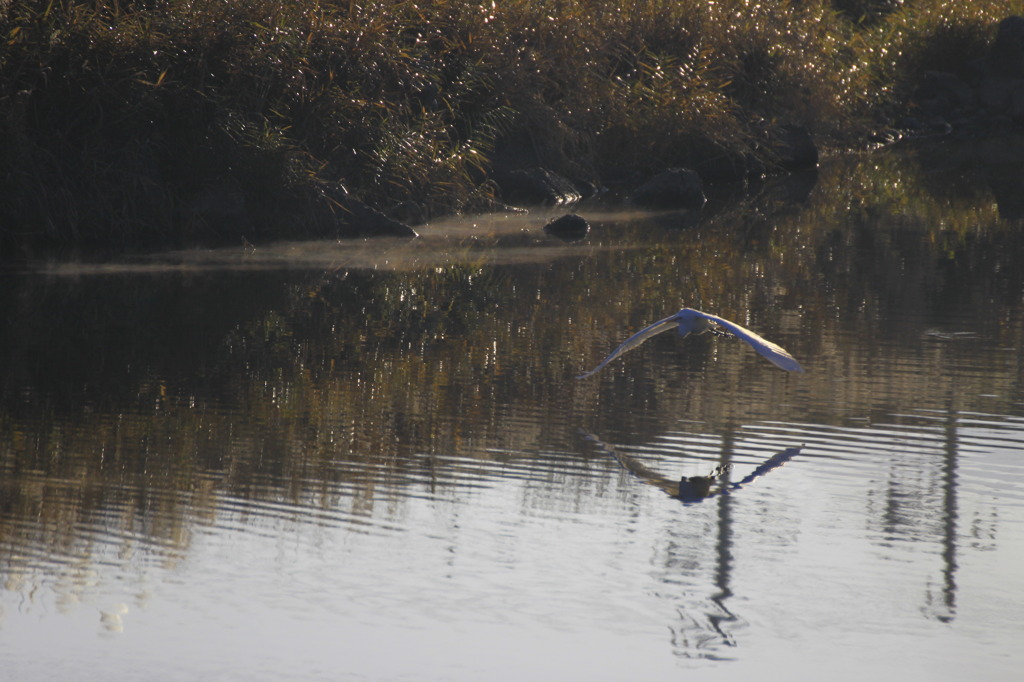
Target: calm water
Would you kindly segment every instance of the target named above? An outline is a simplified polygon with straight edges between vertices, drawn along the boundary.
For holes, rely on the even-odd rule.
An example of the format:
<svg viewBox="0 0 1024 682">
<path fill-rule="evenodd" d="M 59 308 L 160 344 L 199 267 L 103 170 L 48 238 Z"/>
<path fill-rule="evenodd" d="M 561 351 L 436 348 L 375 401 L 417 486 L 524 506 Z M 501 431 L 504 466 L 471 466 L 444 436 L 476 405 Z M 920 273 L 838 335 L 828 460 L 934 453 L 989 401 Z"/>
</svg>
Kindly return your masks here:
<svg viewBox="0 0 1024 682">
<path fill-rule="evenodd" d="M 153 255 L 110 262 L 40 263 L 2 275 L 0 296 L 0 676 L 14 680 L 661 680 L 698 670 L 700 679 L 1017 680 L 1024 656 L 1024 234 L 999 188 L 971 167 L 971 150 L 942 148 L 831 161 L 819 173 L 743 197 L 718 197 L 701 216 L 635 214 L 619 207 L 581 206 L 594 230 L 578 243 L 545 236 L 543 215 L 431 224 L 415 242 L 324 243 Z M 662 334 L 585 381 L 575 380 L 630 334 L 683 305 L 706 309 L 750 327 L 789 349 L 808 371 L 798 376 L 779 371 L 736 340 Z M 727 493 L 682 503 L 651 482 L 712 474 Z"/>
</svg>

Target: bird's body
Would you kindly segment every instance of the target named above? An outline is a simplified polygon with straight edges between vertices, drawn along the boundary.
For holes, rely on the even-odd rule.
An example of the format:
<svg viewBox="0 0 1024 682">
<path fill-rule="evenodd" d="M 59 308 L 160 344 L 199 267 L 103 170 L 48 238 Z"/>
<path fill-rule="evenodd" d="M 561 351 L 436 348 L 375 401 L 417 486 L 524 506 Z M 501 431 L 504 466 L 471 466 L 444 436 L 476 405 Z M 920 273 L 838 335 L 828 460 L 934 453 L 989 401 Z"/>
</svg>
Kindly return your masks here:
<svg viewBox="0 0 1024 682">
<path fill-rule="evenodd" d="M 804 370 L 788 351 L 753 332 L 735 323 L 720 317 L 690 308 L 682 308 L 679 312 L 655 323 L 638 332 L 626 340 L 597 366 L 592 370 L 578 376 L 580 380 L 596 373 L 620 355 L 631 350 L 657 334 L 676 328 L 681 336 L 685 337 L 690 334 L 701 334 L 709 331 L 716 332 L 719 328 L 725 330 L 724 335 L 732 335 L 746 342 L 757 352 L 778 367 L 786 371 L 803 372 Z"/>
</svg>

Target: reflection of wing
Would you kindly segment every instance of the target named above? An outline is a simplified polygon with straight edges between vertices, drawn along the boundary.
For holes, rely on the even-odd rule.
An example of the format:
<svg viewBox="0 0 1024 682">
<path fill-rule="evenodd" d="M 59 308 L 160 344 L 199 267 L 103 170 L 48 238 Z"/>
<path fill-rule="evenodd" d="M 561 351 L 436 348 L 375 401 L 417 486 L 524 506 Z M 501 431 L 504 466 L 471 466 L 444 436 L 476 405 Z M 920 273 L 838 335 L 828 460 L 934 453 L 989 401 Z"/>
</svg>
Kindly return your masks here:
<svg viewBox="0 0 1024 682">
<path fill-rule="evenodd" d="M 731 484 L 733 490 L 749 483 L 772 470 L 781 466 L 800 453 L 802 447 L 796 447 L 787 449 L 775 454 L 760 465 L 751 473 L 738 482 Z"/>
<path fill-rule="evenodd" d="M 624 469 L 644 482 L 659 488 L 671 496 L 676 496 L 679 491 L 679 485 L 677 481 L 670 480 L 647 467 L 637 460 L 620 452 L 612 446 L 602 441 L 592 434 L 582 430 L 581 431 L 585 438 L 593 443 L 616 459 Z"/>
<path fill-rule="evenodd" d="M 730 494 L 771 471 L 780 467 L 800 453 L 803 446 L 788 448 L 771 456 L 740 481 L 731 484 L 727 483 L 714 492 L 710 488 L 720 480 L 725 481 L 724 477 L 732 465 L 720 465 L 708 476 L 683 477 L 680 481 L 668 479 L 649 468 L 636 459 L 620 452 L 613 446 L 601 441 L 598 437 L 580 428 L 579 433 L 586 439 L 617 460 L 624 469 L 645 483 L 659 488 L 670 496 L 686 502 L 695 502 L 721 494 Z"/>
<path fill-rule="evenodd" d="M 709 320 L 716 323 L 724 328 L 753 347 L 757 352 L 778 367 L 786 371 L 803 372 L 804 370 L 792 355 L 780 346 L 769 341 L 755 333 L 735 323 L 720 317 L 698 311 L 692 311 Z"/>
<path fill-rule="evenodd" d="M 679 489 L 678 481 L 670 480 L 647 467 L 637 460 L 612 448 L 608 448 L 609 452 L 616 458 L 624 469 L 645 483 L 652 485 L 661 489 L 671 496 L 677 496 Z"/>
<path fill-rule="evenodd" d="M 657 322 L 636 333 L 624 342 L 609 355 L 595 368 L 578 376 L 577 379 L 583 379 L 596 373 L 617 357 L 638 346 L 653 336 L 678 326 L 679 322 L 678 315 L 674 315 Z"/>
</svg>

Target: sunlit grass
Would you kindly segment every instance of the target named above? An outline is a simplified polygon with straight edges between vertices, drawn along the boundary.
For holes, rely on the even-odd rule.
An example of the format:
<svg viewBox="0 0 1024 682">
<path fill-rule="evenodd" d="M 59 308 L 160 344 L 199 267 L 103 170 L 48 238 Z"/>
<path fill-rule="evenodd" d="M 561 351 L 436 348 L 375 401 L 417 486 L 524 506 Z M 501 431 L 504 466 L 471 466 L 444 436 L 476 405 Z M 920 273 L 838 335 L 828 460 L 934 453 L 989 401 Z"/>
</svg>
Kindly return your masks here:
<svg viewBox="0 0 1024 682">
<path fill-rule="evenodd" d="M 0 206 L 8 242 L 43 235 L 60 242 L 130 242 L 209 233 L 295 236 L 329 233 L 335 221 L 329 197 L 336 183 L 385 211 L 414 200 L 430 215 L 480 206 L 493 192 L 487 172 L 510 153 L 583 181 L 647 173 L 671 165 L 691 165 L 711 154 L 739 157 L 756 152 L 766 130 L 779 123 L 805 124 L 825 144 L 849 146 L 903 105 L 917 75 L 924 69 L 960 70 L 993 39 L 997 21 L 1024 8 L 1024 1 L 830 0 L 637 0 L 463 2 L 454 0 L 327 2 L 268 0 L 97 0 L 86 2 L 39 0 L 0 3 Z M 193 209 L 220 187 L 237 194 L 244 211 L 222 210 L 215 221 Z"/>
</svg>

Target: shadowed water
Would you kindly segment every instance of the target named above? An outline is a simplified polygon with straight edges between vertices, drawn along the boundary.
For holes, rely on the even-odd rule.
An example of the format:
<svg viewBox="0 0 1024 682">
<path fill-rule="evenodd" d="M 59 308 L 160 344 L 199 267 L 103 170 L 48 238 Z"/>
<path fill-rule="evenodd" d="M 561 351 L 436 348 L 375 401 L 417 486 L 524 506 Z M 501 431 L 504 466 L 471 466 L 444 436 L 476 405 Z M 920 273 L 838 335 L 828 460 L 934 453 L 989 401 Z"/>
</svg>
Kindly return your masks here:
<svg viewBox="0 0 1024 682">
<path fill-rule="evenodd" d="M 419 240 L 299 244 L 140 256 L 113 261 L 35 264 L 0 276 L 0 664 L 11 679 L 302 680 L 663 679 L 696 667 L 706 679 L 1018 679 L 1024 630 L 1024 364 L 1024 237 L 997 187 L 969 169 L 969 153 L 944 146 L 830 161 L 815 178 L 796 178 L 745 197 L 715 196 L 703 215 L 641 214 L 611 204 L 579 207 L 593 228 L 581 242 L 564 243 L 544 233 L 545 213 L 436 223 Z M 736 340 L 661 334 L 584 380 L 576 380 L 631 334 L 684 305 L 723 315 L 786 347 L 808 371 L 783 373 Z M 702 494 L 679 494 L 683 476 L 699 488 Z"/>
</svg>

